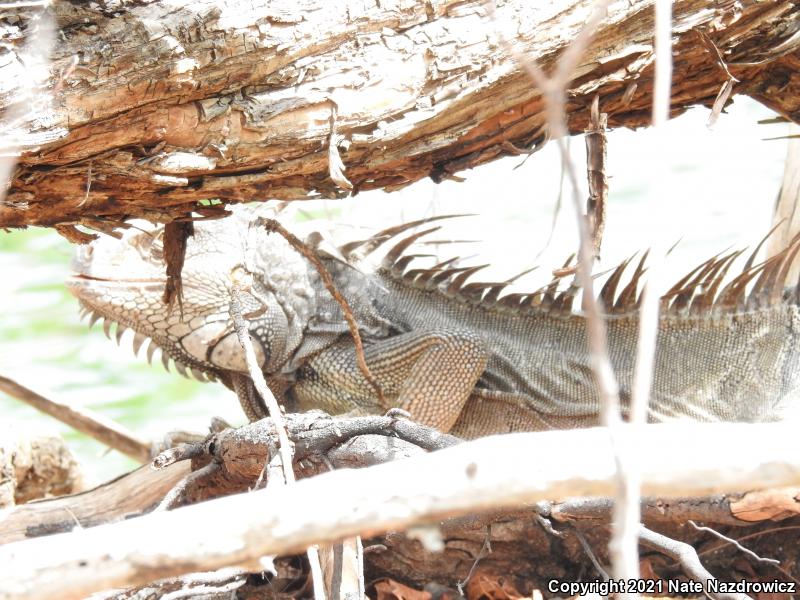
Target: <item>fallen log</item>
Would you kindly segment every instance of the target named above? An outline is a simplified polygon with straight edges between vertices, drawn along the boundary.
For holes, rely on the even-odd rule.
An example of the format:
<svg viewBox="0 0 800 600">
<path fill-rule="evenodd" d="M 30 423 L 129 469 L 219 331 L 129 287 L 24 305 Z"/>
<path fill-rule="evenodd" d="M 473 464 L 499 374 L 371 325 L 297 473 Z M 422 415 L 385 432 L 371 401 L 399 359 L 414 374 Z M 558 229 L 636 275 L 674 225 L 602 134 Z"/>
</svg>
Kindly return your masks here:
<svg viewBox="0 0 800 600">
<path fill-rule="evenodd" d="M 548 136 L 542 95 L 507 51 L 550 68 L 583 28 L 596 4 L 593 0 L 563 0 L 539 5 L 523 0 L 498 1 L 495 16 L 483 0 L 321 3 L 310 0 L 276 2 L 235 0 L 224 3 L 163 0 L 107 5 L 56 0 L 46 9 L 18 9 L 1 35 L 9 54 L 0 67 L 0 113 L 6 117 L 4 154 L 21 154 L 5 199 L 0 205 L 0 226 L 53 225 L 73 240 L 87 239 L 72 224 L 107 230 L 126 217 L 138 216 L 161 222 L 198 210 L 212 216 L 220 212 L 205 200 L 299 199 L 342 196 L 369 188 L 396 189 L 428 176 L 439 181 L 498 157 L 535 151 Z M 800 116 L 800 38 L 795 34 L 800 8 L 795 2 L 682 0 L 673 4 L 673 45 L 672 114 L 742 93 L 750 95 L 788 118 Z M 613 3 L 573 75 L 568 91 L 568 123 L 571 133 L 582 133 L 589 123 L 590 107 L 596 95 L 610 127 L 638 127 L 650 124 L 653 86 L 653 0 Z"/>
</svg>

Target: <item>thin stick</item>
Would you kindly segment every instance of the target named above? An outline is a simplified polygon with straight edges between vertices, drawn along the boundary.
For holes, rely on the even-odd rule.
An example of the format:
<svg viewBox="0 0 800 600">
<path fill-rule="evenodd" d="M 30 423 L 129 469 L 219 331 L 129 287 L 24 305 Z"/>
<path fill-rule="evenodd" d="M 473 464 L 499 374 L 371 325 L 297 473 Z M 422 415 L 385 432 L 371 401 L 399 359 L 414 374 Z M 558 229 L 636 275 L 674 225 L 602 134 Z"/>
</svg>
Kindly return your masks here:
<svg viewBox="0 0 800 600">
<path fill-rule="evenodd" d="M 248 291 L 245 283 L 237 279 L 238 274 L 233 272 L 232 276 L 230 311 L 235 331 L 244 351 L 245 359 L 249 374 L 257 391 L 263 400 L 275 425 L 278 436 L 278 451 L 285 483 L 295 483 L 295 478 L 293 468 L 292 449 L 281 410 L 277 400 L 269 389 L 258 361 L 249 331 L 249 324 L 243 315 L 241 293 Z"/>
<path fill-rule="evenodd" d="M 677 540 L 672 539 L 641 526 L 639 532 L 639 538 L 643 544 L 658 551 L 677 561 L 681 566 L 685 574 L 695 581 L 700 582 L 708 595 L 716 600 L 749 600 L 749 596 L 744 594 L 726 593 L 709 593 L 710 585 L 716 580 L 712 574 L 707 571 L 700 561 L 697 553 L 691 545 Z"/>
<path fill-rule="evenodd" d="M 653 290 L 663 253 L 657 251 L 651 254 L 650 274 L 649 281 L 644 284 L 642 295 L 636 362 L 629 419 L 634 423 L 644 423 L 647 419 L 647 408 L 652 382 L 653 365 L 658 327 L 659 295 Z M 653 103 L 653 129 L 657 137 L 663 138 L 663 128 L 669 118 L 671 75 L 672 71 L 671 22 L 671 0 L 656 0 L 655 43 L 656 58 Z M 652 185 L 658 197 L 665 192 L 666 169 L 657 169 L 661 177 Z M 656 198 L 657 205 L 662 206 L 667 198 Z M 659 147 L 663 147 L 663 143 L 656 143 Z"/>
<path fill-rule="evenodd" d="M 590 125 L 585 132 L 585 142 L 587 158 L 587 176 L 589 191 L 586 210 L 591 230 L 594 258 L 599 259 L 605 225 L 608 190 L 608 182 L 606 173 L 607 143 L 606 131 L 607 123 L 607 115 L 600 112 L 599 101 L 599 95 L 595 95 L 591 107 L 591 118 Z"/>
<path fill-rule="evenodd" d="M 206 452 L 205 442 L 191 442 L 189 443 L 181 443 L 165 450 L 157 455 L 152 462 L 152 467 L 157 470 L 165 468 L 177 462 L 188 460 L 204 455 Z"/>
<path fill-rule="evenodd" d="M 242 291 L 246 291 L 244 282 L 237 279 L 238 272 L 233 272 L 231 276 L 232 280 L 230 310 L 237 336 L 243 348 L 248 371 L 258 393 L 264 401 L 275 426 L 279 441 L 278 450 L 285 485 L 294 484 L 296 480 L 293 468 L 293 451 L 280 407 L 276 399 L 269 388 L 259 365 L 249 331 L 249 325 L 243 314 L 241 295 Z M 306 551 L 311 567 L 314 591 L 316 600 L 325 600 L 324 585 L 322 581 L 318 550 L 316 546 L 310 546 Z"/>
<path fill-rule="evenodd" d="M 572 531 L 580 543 L 585 553 L 586 553 L 593 565 L 604 581 L 608 581 L 610 578 L 606 570 L 602 567 L 593 550 L 583 534 L 577 527 L 573 526 Z"/>
<path fill-rule="evenodd" d="M 693 520 L 688 520 L 688 523 L 697 530 L 707 532 L 720 539 L 736 547 L 738 550 L 759 562 L 776 566 L 780 565 L 780 561 L 776 559 L 762 557 L 751 550 L 741 545 L 738 541 L 723 534 L 710 527 L 697 525 Z"/>
<path fill-rule="evenodd" d="M 312 249 L 311 249 L 274 219 L 263 219 L 264 225 L 268 232 L 275 232 L 279 234 L 298 252 L 315 267 L 324 285 L 333 298 L 340 306 L 354 342 L 357 364 L 362 374 L 374 390 L 381 406 L 387 411 L 391 408 L 386 401 L 380 386 L 372 374 L 365 360 L 363 345 L 356 320 L 349 304 L 336 287 L 332 277 Z"/>
<path fill-rule="evenodd" d="M 765 535 L 769 535 L 773 533 L 782 532 L 788 530 L 800 530 L 800 526 L 788 526 L 784 527 L 778 527 L 766 529 L 749 534 L 740 537 L 738 541 L 740 543 L 749 539 L 753 539 Z M 698 556 L 700 556 L 716 552 L 727 546 L 725 542 L 721 544 L 710 547 L 698 552 Z M 773 565 L 774 568 L 791 580 L 800 586 L 800 580 L 779 565 Z"/>
<path fill-rule="evenodd" d="M 24 402 L 79 431 L 108 446 L 143 464 L 151 460 L 151 445 L 140 439 L 133 433 L 114 421 L 85 408 L 79 408 L 49 399 L 7 377 L 0 375 L 0 390 L 12 397 Z"/>
<path fill-rule="evenodd" d="M 490 537 L 491 529 L 491 525 L 486 526 L 486 532 L 482 546 L 471 567 L 465 578 L 461 581 L 457 583 L 457 589 L 464 597 L 464 587 L 469 583 L 480 561 L 492 551 Z"/>
<path fill-rule="evenodd" d="M 741 542 L 774 533 L 783 532 L 789 530 L 800 530 L 800 525 L 792 525 L 786 526 L 776 527 L 750 533 L 740 537 L 739 540 Z M 707 548 L 697 554 L 702 555 L 709 554 L 717 551 L 728 545 L 723 543 L 718 545 Z"/>
<path fill-rule="evenodd" d="M 583 307 L 586 314 L 587 327 L 594 374 L 599 390 L 603 409 L 603 421 L 607 423 L 620 420 L 619 409 L 618 387 L 608 355 L 606 340 L 605 324 L 593 291 L 592 268 L 593 260 L 590 237 L 580 197 L 577 171 L 569 156 L 565 140 L 568 133 L 564 117 L 566 101 L 565 88 L 577 63 L 600 22 L 605 15 L 605 10 L 610 0 L 600 1 L 581 32 L 565 51 L 556 68 L 556 74 L 549 79 L 538 64 L 516 52 L 498 29 L 499 37 L 508 52 L 512 54 L 533 80 L 543 94 L 546 101 L 547 120 L 551 136 L 558 146 L 562 160 L 562 166 L 573 190 L 571 195 L 577 218 L 580 242 L 578 278 L 583 291 Z M 496 8 L 492 2 L 492 16 L 496 20 Z"/>
<path fill-rule="evenodd" d="M 593 245 L 580 198 L 577 173 L 566 146 L 565 139 L 569 132 L 566 123 L 566 88 L 582 54 L 605 15 L 609 0 L 601 0 L 576 38 L 565 50 L 555 69 L 555 74 L 549 79 L 541 67 L 527 57 L 519 55 L 500 33 L 501 41 L 523 67 L 544 96 L 549 131 L 560 151 L 562 163 L 572 189 L 571 195 L 579 233 L 579 263 L 576 277 L 583 291 L 583 309 L 585 313 L 589 348 L 593 372 L 600 396 L 602 422 L 608 429 L 617 466 L 617 490 L 612 535 L 609 547 L 614 577 L 625 580 L 639 578 L 637 529 L 639 521 L 639 498 L 636 474 L 629 480 L 630 465 L 635 454 L 629 447 L 624 446 L 619 430 L 621 425 L 619 390 L 608 353 L 605 321 L 593 289 L 592 268 L 594 260 Z M 492 2 L 492 15 L 496 20 L 496 8 Z M 624 592 L 620 598 L 632 597 Z"/>
<path fill-rule="evenodd" d="M 659 323 L 659 295 L 655 289 L 664 254 L 659 247 L 651 254 L 650 275 L 642 290 L 635 368 L 631 393 L 630 422 L 635 426 L 641 426 L 647 422 L 648 405 L 651 391 Z M 664 128 L 669 117 L 672 64 L 671 0 L 656 0 L 655 13 L 655 77 L 653 101 L 653 125 L 656 137 L 662 140 L 657 147 L 664 147 Z M 641 475 L 639 462 L 630 459 L 624 481 L 625 495 L 628 500 L 624 507 L 615 507 L 615 520 L 624 532 L 626 545 L 632 545 L 641 519 L 640 503 L 641 493 Z M 665 206 L 667 169 L 659 169 L 653 185 L 658 206 Z"/>
</svg>

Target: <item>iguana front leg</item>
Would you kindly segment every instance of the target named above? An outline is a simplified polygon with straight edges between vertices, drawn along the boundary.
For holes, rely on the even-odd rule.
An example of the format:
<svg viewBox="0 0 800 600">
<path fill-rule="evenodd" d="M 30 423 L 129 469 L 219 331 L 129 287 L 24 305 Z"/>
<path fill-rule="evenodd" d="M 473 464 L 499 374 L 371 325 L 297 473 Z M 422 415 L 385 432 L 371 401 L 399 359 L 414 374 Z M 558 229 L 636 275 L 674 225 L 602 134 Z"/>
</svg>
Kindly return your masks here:
<svg viewBox="0 0 800 600">
<path fill-rule="evenodd" d="M 237 395 L 240 404 L 249 421 L 253 422 L 270 416 L 269 412 L 264 401 L 258 393 L 250 376 L 242 373 L 230 372 L 227 385 L 233 389 Z M 278 401 L 282 405 L 290 412 L 295 409 L 292 405 L 287 405 L 287 393 L 288 385 L 285 381 L 266 376 L 267 386 Z"/>
<path fill-rule="evenodd" d="M 291 392 L 301 410 L 321 409 L 331 413 L 379 414 L 392 407 L 402 408 L 410 413 L 415 420 L 445 432 L 449 431 L 458 419 L 462 409 L 488 361 L 488 352 L 482 338 L 468 331 L 457 330 L 407 333 L 367 344 L 364 352 L 367 365 L 380 386 L 389 406 L 381 406 L 373 388 L 358 369 L 352 341 L 344 340 L 316 355 L 299 370 Z"/>
<path fill-rule="evenodd" d="M 257 392 L 252 380 L 249 376 L 234 372 L 231 376 L 231 384 L 238 398 L 239 402 L 249 421 L 253 422 L 269 416 L 269 413 L 264 402 Z"/>
</svg>

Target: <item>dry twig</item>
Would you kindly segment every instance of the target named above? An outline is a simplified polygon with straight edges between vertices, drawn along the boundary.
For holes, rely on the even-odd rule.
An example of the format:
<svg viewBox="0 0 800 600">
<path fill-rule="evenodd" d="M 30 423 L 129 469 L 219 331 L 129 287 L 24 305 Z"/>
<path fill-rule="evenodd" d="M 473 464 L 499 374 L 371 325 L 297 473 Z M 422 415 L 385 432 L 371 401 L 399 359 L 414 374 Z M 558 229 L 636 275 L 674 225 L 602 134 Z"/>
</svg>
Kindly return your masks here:
<svg viewBox="0 0 800 600">
<path fill-rule="evenodd" d="M 587 176 L 589 191 L 589 196 L 587 202 L 587 215 L 591 232 L 594 258 L 599 259 L 605 223 L 607 198 L 608 194 L 608 182 L 606 174 L 607 144 L 607 138 L 605 132 L 607 125 L 607 115 L 599 111 L 599 95 L 596 95 L 591 106 L 591 119 L 590 124 L 585 133 L 585 141 L 587 157 Z"/>
<path fill-rule="evenodd" d="M 78 408 L 49 399 L 7 377 L 0 375 L 0 390 L 12 397 L 26 403 L 77 430 L 141 463 L 145 463 L 151 460 L 151 445 L 138 438 L 131 432 L 119 424 L 109 419 L 84 408 Z"/>
<path fill-rule="evenodd" d="M 276 399 L 267 384 L 257 358 L 249 332 L 249 325 L 243 315 L 241 294 L 248 291 L 249 283 L 242 280 L 242 274 L 238 271 L 232 273 L 230 312 L 238 339 L 243 348 L 248 372 L 258 393 L 262 398 L 275 425 L 279 439 L 278 450 L 280 459 L 282 463 L 283 478 L 286 483 L 293 483 L 295 479 L 293 470 L 292 449 L 281 409 Z"/>
<path fill-rule="evenodd" d="M 475 558 L 465 578 L 457 584 L 457 588 L 460 594 L 464 595 L 464 588 L 470 581 L 480 561 L 492 551 L 491 544 L 491 525 L 487 525 L 486 530 L 485 537 L 478 554 Z"/>
<path fill-rule="evenodd" d="M 715 58 L 717 63 L 725 73 L 727 77 L 726 81 L 722 85 L 713 104 L 707 125 L 709 127 L 713 127 L 733 90 L 733 83 L 740 81 L 732 75 L 719 49 L 710 37 L 705 32 L 700 29 L 694 30 L 703 44 Z"/>
<path fill-rule="evenodd" d="M 693 580 L 701 583 L 703 590 L 713 589 L 710 584 L 716 579 L 703 566 L 699 559 L 698 554 L 692 546 L 686 543 L 672 539 L 641 526 L 639 532 L 639 538 L 643 544 L 677 561 L 681 566 L 684 572 Z M 749 600 L 749 596 L 743 594 L 725 593 L 709 594 L 715 600 Z"/>
<path fill-rule="evenodd" d="M 588 556 L 592 564 L 604 581 L 608 581 L 610 578 L 608 572 L 604 569 L 583 533 L 578 528 L 573 526 L 572 531 L 578 540 L 587 556 Z"/>
<path fill-rule="evenodd" d="M 158 454 L 152 461 L 153 468 L 158 469 L 162 469 L 175 463 L 185 460 L 189 460 L 203 455 L 206 451 L 205 443 L 201 442 L 193 442 L 189 443 L 181 443 L 176 446 L 167 449 Z"/>
<path fill-rule="evenodd" d="M 298 252 L 312 264 L 317 271 L 325 287 L 341 308 L 351 334 L 355 348 L 357 365 L 362 374 L 374 390 L 381 406 L 386 410 L 390 409 L 379 384 L 372 374 L 366 362 L 363 349 L 363 345 L 357 323 L 348 302 L 336 287 L 332 277 L 312 249 L 286 229 L 277 221 L 273 219 L 263 219 L 264 228 L 269 232 L 275 232 L 279 234 Z"/>
<path fill-rule="evenodd" d="M 651 254 L 650 277 L 645 283 L 642 291 L 634 377 L 631 391 L 630 422 L 634 427 L 642 427 L 647 421 L 647 411 L 651 390 L 659 322 L 659 296 L 655 287 L 664 253 L 659 248 Z M 671 0 L 656 0 L 655 13 L 655 77 L 652 114 L 653 126 L 656 132 L 662 132 L 669 117 L 672 65 Z M 622 480 L 624 503 L 615 507 L 615 521 L 620 532 L 620 543 L 627 548 L 628 560 L 636 559 L 635 572 L 638 577 L 638 552 L 636 539 L 641 517 L 640 510 L 641 484 L 640 465 L 637 461 L 637 449 L 630 447 L 625 473 Z M 666 195 L 665 169 L 657 169 L 663 179 L 655 181 L 653 188 L 659 196 Z M 655 200 L 662 206 L 666 198 L 660 197 Z"/>
<path fill-rule="evenodd" d="M 276 399 L 269 389 L 258 362 L 249 332 L 249 325 L 242 313 L 241 293 L 247 289 L 241 273 L 237 271 L 231 274 L 232 281 L 230 311 L 236 333 L 244 352 L 249 374 L 258 393 L 263 400 L 275 425 L 279 441 L 278 450 L 285 485 L 293 484 L 295 479 L 291 444 L 280 407 Z M 324 585 L 322 578 L 318 548 L 314 545 L 310 545 L 306 550 L 312 573 L 316 600 L 325 600 Z"/>
<path fill-rule="evenodd" d="M 707 532 L 720 539 L 732 545 L 745 554 L 749 556 L 758 562 L 771 565 L 780 565 L 780 561 L 770 558 L 764 558 L 741 545 L 738 541 L 723 534 L 710 527 L 697 525 L 693 520 L 688 520 L 688 523 L 697 530 Z"/>
<path fill-rule="evenodd" d="M 610 546 L 614 576 L 619 579 L 635 579 L 639 576 L 636 531 L 639 521 L 638 507 L 639 503 L 634 469 L 631 465 L 633 458 L 632 448 L 622 446 L 619 389 L 608 354 L 605 321 L 593 289 L 592 274 L 594 255 L 587 220 L 583 215 L 576 169 L 569 155 L 565 142 L 568 131 L 566 123 L 566 90 L 580 58 L 605 15 L 609 0 L 600 0 L 587 23 L 556 64 L 553 75 L 548 77 L 534 61 L 518 54 L 500 33 L 500 38 L 506 48 L 524 68 L 544 96 L 549 133 L 559 148 L 563 167 L 570 182 L 580 241 L 578 266 L 576 277 L 583 292 L 583 301 L 592 366 L 600 397 L 602 419 L 610 435 L 618 473 L 617 507 Z M 492 3 L 492 14 L 496 17 L 496 11 Z"/>
</svg>

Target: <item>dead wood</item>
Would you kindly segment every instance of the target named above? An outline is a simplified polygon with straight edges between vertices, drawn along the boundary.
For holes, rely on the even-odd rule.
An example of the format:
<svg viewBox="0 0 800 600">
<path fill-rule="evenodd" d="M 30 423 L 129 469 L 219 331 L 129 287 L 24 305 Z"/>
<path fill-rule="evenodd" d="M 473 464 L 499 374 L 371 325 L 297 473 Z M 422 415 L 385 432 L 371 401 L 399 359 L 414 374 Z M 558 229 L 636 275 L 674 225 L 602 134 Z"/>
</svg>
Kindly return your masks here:
<svg viewBox="0 0 800 600">
<path fill-rule="evenodd" d="M 293 600 L 311 597 L 307 579 L 307 570 L 299 557 L 281 557 L 271 561 L 265 560 L 265 573 L 249 573 L 235 568 L 223 569 L 213 572 L 193 573 L 178 577 L 160 580 L 132 588 L 111 590 L 92 595 L 92 600 L 176 600 L 180 599 L 227 600 L 242 598 L 249 600 Z"/>
<path fill-rule="evenodd" d="M 756 521 L 772 519 L 778 520 L 798 514 L 785 510 L 766 514 L 767 501 L 759 503 L 764 512 L 753 514 L 751 519 L 742 514 L 742 510 L 737 508 L 737 504 L 752 494 L 777 495 L 779 490 L 772 489 L 743 494 L 732 494 L 716 495 L 698 498 L 643 498 L 641 505 L 642 518 L 651 523 L 682 523 L 693 520 L 737 527 L 742 527 Z M 560 523 L 595 525 L 608 521 L 611 517 L 614 502 L 609 498 L 574 498 L 566 500 L 537 506 L 539 513 Z M 776 499 L 776 506 L 783 508 L 781 501 Z"/>
<path fill-rule="evenodd" d="M 14 541 L 116 522 L 149 512 L 155 508 L 166 494 L 184 477 L 191 471 L 190 463 L 183 462 L 158 471 L 153 470 L 148 466 L 144 466 L 128 474 L 82 493 L 44 501 L 20 505 L 5 512 L 0 520 L 0 545 Z"/>
<path fill-rule="evenodd" d="M 197 473 L 214 459 L 221 468 L 202 479 L 195 479 L 182 487 L 173 507 L 252 489 L 262 475 L 264 466 L 277 451 L 277 435 L 271 420 L 265 420 L 236 429 L 230 429 L 209 437 L 206 442 L 182 445 L 162 453 L 154 461 L 155 469 L 146 466 L 84 493 L 49 501 L 19 506 L 6 513 L 0 521 L 0 544 L 119 521 L 150 512 L 191 473 Z M 423 448 L 435 448 L 454 443 L 456 438 L 414 424 L 389 417 L 363 417 L 352 419 L 334 419 L 319 415 L 288 415 L 291 436 L 296 448 L 295 459 L 300 476 L 307 476 L 335 468 L 357 468 L 387 462 L 421 453 Z"/>
<path fill-rule="evenodd" d="M 493 553 L 481 559 L 509 567 L 509 576 L 526 578 L 529 586 L 586 562 L 579 543 L 556 540 L 536 520 L 496 514 L 493 522 L 467 521 L 445 523 L 441 531 L 447 536 L 443 551 L 427 549 L 420 542 L 427 535 L 378 534 L 404 527 L 434 523 L 445 517 L 519 506 L 520 502 L 573 494 L 612 493 L 614 467 L 605 431 L 589 430 L 509 435 L 469 442 L 438 452 L 357 471 L 339 471 L 300 481 L 293 486 L 256 491 L 92 529 L 0 546 L 0 598 L 53 594 L 48 581 L 58 581 L 58 594 L 66 598 L 104 588 L 135 584 L 182 573 L 234 566 L 260 571 L 258 558 L 266 554 L 285 554 L 303 550 L 308 544 L 366 533 L 365 551 L 372 576 L 389 573 L 413 582 L 466 577 L 489 531 Z M 772 425 L 680 425 L 680 431 L 695 441 L 685 460 L 677 457 L 681 450 L 671 444 L 677 428 L 663 425 L 645 427 L 643 490 L 647 493 L 707 493 L 720 487 L 735 489 L 796 480 L 800 467 L 781 458 L 781 467 L 772 456 L 790 457 L 793 437 L 789 426 Z M 249 488 L 261 473 L 265 458 L 275 452 L 275 429 L 268 420 L 210 437 L 207 445 L 213 459 L 223 461 L 210 481 L 200 482 L 187 491 L 186 500 Z M 298 466 L 316 473 L 329 465 L 314 458 L 317 449 L 334 446 L 342 435 L 338 427 L 367 430 L 375 425 L 358 419 L 332 419 L 319 415 L 288 415 L 289 432 L 296 441 Z M 744 434 L 763 428 L 762 445 L 738 448 L 720 442 Z M 607 539 L 605 523 L 583 533 L 602 561 L 606 556 L 600 547 Z M 383 425 L 381 440 L 385 454 L 403 446 L 392 436 L 391 423 Z M 508 461 L 510 454 L 532 457 L 523 470 Z M 358 439 L 336 448 L 355 459 Z M 538 577 L 531 561 L 538 559 L 543 570 Z M 582 449 L 588 446 L 596 450 L 588 456 Z M 713 465 L 716 483 L 708 474 Z M 15 519 L 13 511 L 2 523 Z M 373 460 L 377 454 L 360 453 Z"/>
<path fill-rule="evenodd" d="M 780 520 L 800 514 L 800 488 L 792 487 L 748 492 L 740 498 L 730 498 L 730 506 L 731 512 L 737 519 L 747 521 Z"/>
<path fill-rule="evenodd" d="M 83 489 L 83 477 L 80 466 L 62 438 L 51 436 L 40 436 L 28 439 L 12 435 L 10 430 L 0 431 L 0 509 L 28 502 L 37 499 L 76 493 Z"/>
<path fill-rule="evenodd" d="M 329 271 L 322 263 L 317 254 L 303 242 L 274 219 L 264 219 L 263 224 L 266 230 L 280 235 L 315 268 L 326 289 L 341 308 L 355 347 L 356 362 L 360 371 L 375 392 L 380 406 L 386 410 L 390 407 L 384 397 L 382 389 L 372 374 L 366 362 L 362 341 L 357 321 L 347 300 L 337 288 Z"/>
<path fill-rule="evenodd" d="M 176 221 L 164 225 L 164 257 L 166 264 L 166 280 L 163 300 L 165 304 L 171 307 L 176 300 L 181 314 L 183 309 L 182 304 L 182 279 L 181 275 L 185 257 L 187 241 L 194 233 L 194 227 L 192 222 Z"/>
<path fill-rule="evenodd" d="M 427 176 L 438 181 L 506 154 L 530 151 L 548 137 L 542 96 L 498 41 L 501 36 L 520 54 L 549 69 L 578 34 L 595 4 L 592 0 L 566 0 L 540 5 L 521 0 L 498 2 L 496 23 L 483 0 L 389 3 L 235 0 L 222 4 L 200 1 L 99 4 L 56 1 L 48 8 L 3 9 L 6 59 L 0 68 L 0 109 L 6 120 L 4 145 L 22 153 L 0 212 L 0 226 L 55 225 L 74 240 L 86 238 L 73 224 L 106 230 L 125 217 L 140 216 L 161 222 L 196 211 L 207 214 L 218 212 L 206 199 L 233 201 L 270 198 L 335 197 L 373 188 L 395 189 Z M 725 84 L 731 94 L 748 94 L 792 120 L 800 114 L 799 6 L 794 2 L 684 0 L 674 4 L 672 115 L 698 104 L 712 106 Z M 638 0 L 614 5 L 572 75 L 567 93 L 568 128 L 574 134 L 588 127 L 591 102 L 598 95 L 610 127 L 638 127 L 650 123 L 653 81 L 653 0 Z M 56 29 L 49 73 L 45 70 L 42 86 L 26 97 L 30 82 L 43 74 L 26 66 L 26 42 L 41 36 L 41 10 L 53 16 Z"/>
<path fill-rule="evenodd" d="M 85 408 L 80 408 L 50 399 L 5 376 L 0 375 L 0 390 L 12 397 L 28 404 L 79 431 L 141 463 L 149 462 L 153 454 L 150 444 L 142 440 L 124 427 L 99 414 Z"/>
<path fill-rule="evenodd" d="M 703 591 L 709 589 L 709 584 L 716 579 L 711 575 L 702 564 L 695 549 L 689 544 L 675 540 L 640 526 L 639 535 L 641 542 L 645 545 L 666 554 L 677 561 L 681 566 L 682 570 L 694 580 L 701 583 Z M 745 594 L 729 594 L 709 594 L 712 600 L 748 600 L 749 596 Z"/>
<path fill-rule="evenodd" d="M 589 229 L 591 233 L 593 256 L 599 260 L 601 250 L 606 216 L 606 207 L 608 195 L 608 181 L 606 173 L 607 151 L 607 138 L 606 133 L 607 115 L 599 112 L 599 97 L 592 103 L 590 127 L 586 130 L 585 140 L 587 159 L 586 164 L 589 195 L 587 202 L 587 214 Z"/>
</svg>

